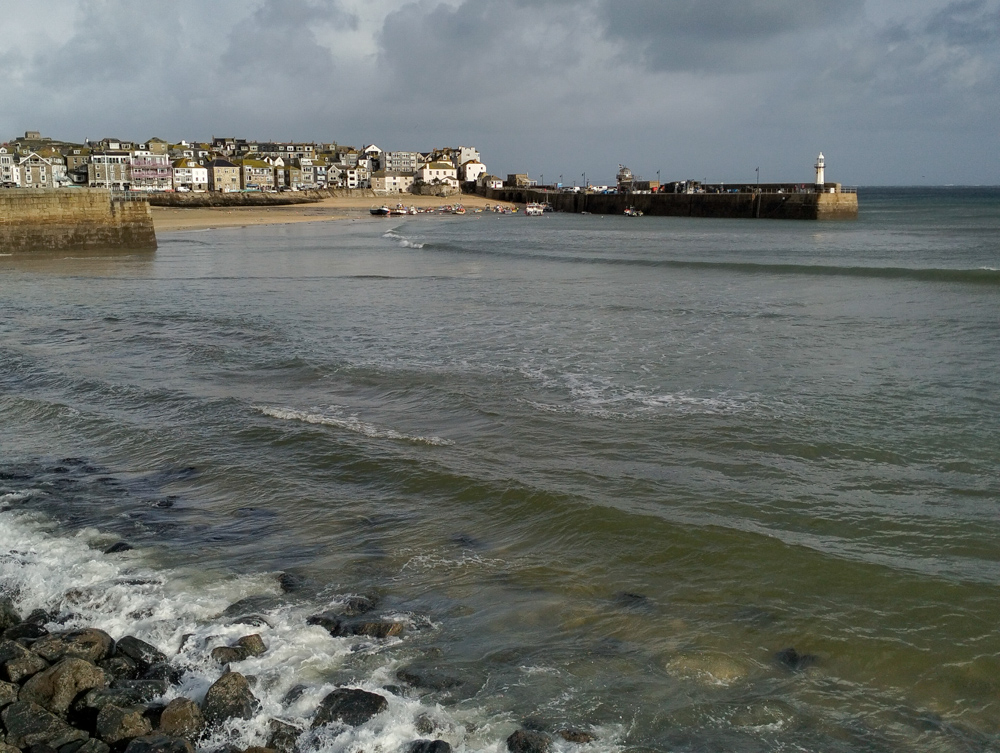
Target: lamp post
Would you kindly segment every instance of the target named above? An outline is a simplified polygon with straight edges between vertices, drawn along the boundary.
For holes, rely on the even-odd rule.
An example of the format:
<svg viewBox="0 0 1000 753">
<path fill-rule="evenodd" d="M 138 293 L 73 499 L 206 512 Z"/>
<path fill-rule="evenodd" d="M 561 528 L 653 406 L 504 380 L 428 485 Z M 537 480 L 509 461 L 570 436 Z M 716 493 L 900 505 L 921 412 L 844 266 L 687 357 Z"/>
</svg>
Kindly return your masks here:
<svg viewBox="0 0 1000 753">
<path fill-rule="evenodd" d="M 584 185 L 584 190 L 586 190 L 588 186 L 586 176 L 586 172 L 582 173 L 582 174 Z"/>
<path fill-rule="evenodd" d="M 560 188 L 563 181 L 563 176 L 564 175 L 560 174 L 559 178 Z"/>
</svg>

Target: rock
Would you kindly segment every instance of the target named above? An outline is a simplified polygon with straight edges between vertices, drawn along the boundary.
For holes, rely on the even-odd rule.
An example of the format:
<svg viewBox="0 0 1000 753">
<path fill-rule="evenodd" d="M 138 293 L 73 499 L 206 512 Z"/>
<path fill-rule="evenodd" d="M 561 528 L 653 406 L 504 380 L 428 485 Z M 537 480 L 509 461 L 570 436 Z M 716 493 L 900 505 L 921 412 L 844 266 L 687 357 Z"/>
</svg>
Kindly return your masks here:
<svg viewBox="0 0 1000 753">
<path fill-rule="evenodd" d="M 138 679 L 141 672 L 138 664 L 130 658 L 124 655 L 116 655 L 108 658 L 98 663 L 98 664 L 112 680 Z"/>
<path fill-rule="evenodd" d="M 110 656 L 114 648 L 114 642 L 110 635 L 103 631 L 95 629 L 85 629 L 64 633 L 52 633 L 37 640 L 32 646 L 32 651 L 50 662 L 54 662 L 67 657 L 76 657 L 95 664 Z"/>
<path fill-rule="evenodd" d="M 54 621 L 54 615 L 41 608 L 34 610 L 26 617 L 21 621 L 27 623 L 31 623 L 43 626 L 50 622 Z"/>
<path fill-rule="evenodd" d="M 20 694 L 21 700 L 35 703 L 53 713 L 61 716 L 65 715 L 70 705 L 77 696 L 88 690 L 106 686 L 106 678 L 102 669 L 84 660 L 70 657 L 62 660 L 48 669 L 34 675 L 23 684 Z"/>
<path fill-rule="evenodd" d="M 411 743 L 407 749 L 408 753 L 452 753 L 452 748 L 450 744 L 442 740 L 418 740 Z"/>
<path fill-rule="evenodd" d="M 163 735 L 150 735 L 133 739 L 125 749 L 125 753 L 194 753 L 194 748 L 191 743 L 182 738 Z"/>
<path fill-rule="evenodd" d="M 585 744 L 593 742 L 597 739 L 593 734 L 580 730 L 579 729 L 561 729 L 556 732 L 560 737 L 568 742 L 579 744 Z"/>
<path fill-rule="evenodd" d="M 362 615 L 372 611 L 377 607 L 377 600 L 363 596 L 350 596 L 346 600 L 341 606 L 340 613 L 348 617 L 353 617 Z"/>
<path fill-rule="evenodd" d="M 295 703 L 303 694 L 308 688 L 308 686 L 301 684 L 297 684 L 287 691 L 282 700 L 282 706 L 289 706 Z"/>
<path fill-rule="evenodd" d="M 7 732 L 7 744 L 23 750 L 28 747 L 44 743 L 58 748 L 77 740 L 87 740 L 88 734 L 84 731 L 74 729 L 61 719 L 31 701 L 18 701 L 6 707 L 0 714 Z"/>
<path fill-rule="evenodd" d="M 341 635 L 341 621 L 338 615 L 328 611 L 307 617 L 307 625 L 317 625 L 327 630 L 331 636 L 337 637 Z"/>
<path fill-rule="evenodd" d="M 212 659 L 221 665 L 225 665 L 236 662 L 242 661 L 248 657 L 246 650 L 241 647 L 221 646 L 213 649 L 210 654 Z"/>
<path fill-rule="evenodd" d="M 273 749 L 269 748 L 260 746 L 250 746 L 243 751 L 243 753 L 278 753 Z"/>
<path fill-rule="evenodd" d="M 124 541 L 120 541 L 113 544 L 104 550 L 104 554 L 114 554 L 132 550 L 133 546 Z"/>
<path fill-rule="evenodd" d="M 443 690 L 460 687 L 464 684 L 464 680 L 432 671 L 424 671 L 415 667 L 406 667 L 397 671 L 396 678 L 412 686 L 433 690 Z"/>
<path fill-rule="evenodd" d="M 144 717 L 140 709 L 125 709 L 111 704 L 101 709 L 97 717 L 96 726 L 97 737 L 112 746 L 121 742 L 148 735 L 152 732 L 152 726 L 149 720 Z"/>
<path fill-rule="evenodd" d="M 4 631 L 11 627 L 20 624 L 23 620 L 10 599 L 3 596 L 0 600 L 0 631 Z"/>
<path fill-rule="evenodd" d="M 140 703 L 144 703 L 164 694 L 169 690 L 169 683 L 165 680 L 151 680 L 116 680 L 112 687 L 115 689 L 128 690 L 137 694 Z"/>
<path fill-rule="evenodd" d="M 20 689 L 17 684 L 0 681 L 0 709 L 18 700 L 18 694 Z"/>
<path fill-rule="evenodd" d="M 259 634 L 252 634 L 240 638 L 237 642 L 237 646 L 243 648 L 249 656 L 260 656 L 267 652 L 267 647 Z"/>
<path fill-rule="evenodd" d="M 110 688 L 92 689 L 73 702 L 67 715 L 67 720 L 75 727 L 86 730 L 92 735 L 96 734 L 97 717 L 102 709 L 110 705 L 126 708 L 137 706 L 143 703 L 142 693 L 132 689 Z"/>
<path fill-rule="evenodd" d="M 0 753 L 23 753 L 17 748 L 12 746 L 5 743 L 0 742 Z"/>
<path fill-rule="evenodd" d="M 31 642 L 48 634 L 47 629 L 42 626 L 35 623 L 22 622 L 3 631 L 3 639 L 8 640 Z"/>
<path fill-rule="evenodd" d="M 91 738 L 83 743 L 74 753 L 110 753 L 110 747 L 104 742 L 94 738 Z M 59 753 L 66 753 L 65 748 L 61 748 Z"/>
<path fill-rule="evenodd" d="M 312 724 L 314 729 L 320 726 L 336 721 L 352 726 L 359 726 L 387 708 L 388 703 L 385 697 L 359 689 L 349 688 L 338 688 L 330 693 L 321 701 Z"/>
<path fill-rule="evenodd" d="M 277 751 L 279 753 L 293 753 L 295 750 L 296 742 L 303 731 L 302 729 L 277 719 L 271 719 L 269 723 L 270 733 L 266 744 L 267 748 Z"/>
<path fill-rule="evenodd" d="M 817 663 L 818 659 L 815 655 L 809 654 L 799 654 L 793 646 L 776 653 L 774 657 L 775 662 L 780 666 L 791 671 L 801 671 Z"/>
<path fill-rule="evenodd" d="M 239 624 L 243 624 L 252 627 L 273 627 L 273 625 L 268 619 L 261 615 L 255 614 L 249 614 L 236 617 L 230 620 L 228 624 L 232 625 Z"/>
<path fill-rule="evenodd" d="M 148 680 L 165 681 L 171 685 L 175 685 L 179 684 L 183 676 L 183 671 L 168 663 L 156 663 L 149 667 L 140 677 L 141 680 Z"/>
<path fill-rule="evenodd" d="M 401 622 L 377 621 L 364 621 L 352 623 L 342 626 L 343 634 L 372 637 L 382 639 L 398 635 L 403 632 L 405 625 Z"/>
<path fill-rule="evenodd" d="M 248 681 L 242 674 L 234 672 L 226 673 L 210 687 L 206 694 L 202 707 L 202 711 L 206 720 L 210 723 L 218 723 L 234 717 L 245 719 L 249 719 L 253 717 L 260 705 L 250 689 Z"/>
<path fill-rule="evenodd" d="M 47 668 L 49 664 L 39 656 L 15 641 L 5 641 L 0 644 L 0 677 L 14 683 L 20 683 L 25 679 Z"/>
<path fill-rule="evenodd" d="M 417 732 L 423 735 L 430 735 L 435 730 L 436 726 L 433 720 L 426 713 L 418 716 L 415 720 L 414 725 Z"/>
<path fill-rule="evenodd" d="M 284 593 L 290 593 L 301 590 L 305 585 L 304 580 L 300 577 L 291 573 L 281 573 L 278 578 L 279 586 Z"/>
<path fill-rule="evenodd" d="M 509 736 L 506 741 L 506 748 L 512 753 L 548 753 L 551 749 L 552 740 L 548 735 L 542 732 L 529 730 L 518 730 Z"/>
<path fill-rule="evenodd" d="M 222 616 L 227 618 L 240 617 L 263 612 L 278 606 L 280 602 L 276 597 L 267 595 L 254 596 L 247 597 L 232 604 L 223 611 Z"/>
<path fill-rule="evenodd" d="M 160 716 L 158 731 L 165 735 L 190 739 L 196 738 L 204 729 L 206 725 L 204 717 L 199 706 L 188 698 L 178 697 L 169 702 Z"/>
<path fill-rule="evenodd" d="M 135 662 L 143 672 L 156 663 L 167 663 L 167 656 L 157 648 L 146 642 L 132 636 L 126 636 L 119 640 L 116 646 L 116 654 L 126 656 Z"/>
</svg>

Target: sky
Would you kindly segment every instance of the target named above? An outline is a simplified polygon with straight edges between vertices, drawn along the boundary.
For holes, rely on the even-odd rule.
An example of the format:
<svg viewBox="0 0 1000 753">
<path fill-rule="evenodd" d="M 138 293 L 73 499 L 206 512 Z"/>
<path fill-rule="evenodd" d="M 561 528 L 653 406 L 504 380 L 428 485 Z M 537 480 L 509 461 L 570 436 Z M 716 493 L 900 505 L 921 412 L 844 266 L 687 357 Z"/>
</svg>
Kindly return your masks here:
<svg viewBox="0 0 1000 753">
<path fill-rule="evenodd" d="M 0 141 L 34 130 L 67 142 L 104 138 L 204 141 L 216 136 L 282 141 L 334 141 L 359 147 L 373 143 L 386 150 L 426 151 L 439 146 L 475 146 L 494 175 L 523 172 L 549 183 L 611 183 L 621 162 L 646 179 L 737 181 L 771 181 L 812 182 L 817 153 L 825 153 L 828 179 L 848 185 L 1000 184 L 1000 0 L 416 0 L 0 0 Z"/>
</svg>

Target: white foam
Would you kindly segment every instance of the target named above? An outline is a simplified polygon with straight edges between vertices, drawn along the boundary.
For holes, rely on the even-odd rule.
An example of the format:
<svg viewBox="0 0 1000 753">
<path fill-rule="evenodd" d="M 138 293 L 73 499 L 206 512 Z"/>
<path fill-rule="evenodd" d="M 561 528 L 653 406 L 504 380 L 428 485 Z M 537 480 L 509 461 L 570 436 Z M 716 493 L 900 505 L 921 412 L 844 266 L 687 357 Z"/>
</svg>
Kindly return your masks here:
<svg viewBox="0 0 1000 753">
<path fill-rule="evenodd" d="M 199 702 L 223 669 L 209 657 L 212 647 L 229 645 L 249 633 L 259 633 L 268 649 L 264 655 L 232 663 L 233 670 L 256 678 L 253 689 L 262 706 L 251 720 L 231 720 L 198 744 L 205 750 L 229 743 L 241 748 L 266 744 L 271 718 L 279 718 L 306 731 L 299 741 L 299 749 L 341 753 L 360 750 L 396 751 L 422 736 L 415 727 L 419 716 L 428 716 L 436 722 L 434 737 L 449 742 L 456 751 L 502 751 L 504 738 L 516 727 L 506 716 L 494 717 L 472 703 L 446 709 L 426 699 L 402 697 L 383 688 L 394 681 L 400 659 L 387 650 L 400 641 L 359 642 L 357 638 L 333 638 L 322 627 L 306 625 L 307 616 L 323 605 L 285 605 L 260 612 L 268 625 L 231 624 L 220 612 L 244 596 L 277 595 L 280 590 L 274 575 L 235 576 L 206 572 L 197 567 L 160 571 L 146 565 L 142 549 L 106 556 L 97 553 L 109 539 L 94 528 L 63 536 L 55 534 L 52 522 L 31 513 L 0 512 L 0 583 L 22 613 L 41 608 L 69 618 L 49 629 L 70 629 L 93 625 L 119 638 L 130 634 L 159 647 L 183 673 L 182 681 L 158 701 L 164 702 L 181 695 Z M 344 668 L 345 659 L 361 651 L 381 658 L 369 663 L 375 667 L 350 685 L 381 694 L 388 702 L 387 710 L 355 729 L 337 726 L 309 729 L 317 705 L 336 685 L 329 679 Z M 426 619 L 406 612 L 387 616 L 423 630 L 431 624 Z M 284 706 L 283 699 L 295 684 L 308 686 L 295 702 Z M 601 747 L 576 747 L 572 750 L 618 750 L 618 745 L 606 739 Z M 570 750 L 557 740 L 554 751 Z"/>
<path fill-rule="evenodd" d="M 424 248 L 424 243 L 416 242 L 405 236 L 400 235 L 390 230 L 385 233 L 382 237 L 397 241 L 400 247 L 418 249 Z"/>
<path fill-rule="evenodd" d="M 340 406 L 330 406 L 326 408 L 312 408 L 310 412 L 285 407 L 263 406 L 252 406 L 263 414 L 276 419 L 296 421 L 342 429 L 376 439 L 386 439 L 411 442 L 436 446 L 452 446 L 454 441 L 435 436 L 422 436 L 405 434 L 391 429 L 381 428 L 361 420 L 355 415 L 344 415 Z"/>
</svg>

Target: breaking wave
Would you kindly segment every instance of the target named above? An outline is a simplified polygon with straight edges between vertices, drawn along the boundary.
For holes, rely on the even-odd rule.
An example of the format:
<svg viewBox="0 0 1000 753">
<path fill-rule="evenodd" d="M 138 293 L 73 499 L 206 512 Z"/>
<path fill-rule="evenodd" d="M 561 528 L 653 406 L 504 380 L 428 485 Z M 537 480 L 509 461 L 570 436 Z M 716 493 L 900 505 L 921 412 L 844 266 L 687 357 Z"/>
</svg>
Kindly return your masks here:
<svg viewBox="0 0 1000 753">
<path fill-rule="evenodd" d="M 332 406 L 324 411 L 320 408 L 313 408 L 311 412 L 282 407 L 262 406 L 254 406 L 255 410 L 269 417 L 289 421 L 298 421 L 310 424 L 326 426 L 342 429 L 376 439 L 386 439 L 410 442 L 435 446 L 454 446 L 454 441 L 439 437 L 410 435 L 390 429 L 381 428 L 361 420 L 355 415 L 343 415 L 338 407 Z"/>
</svg>

